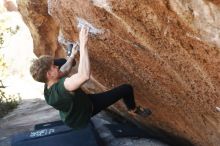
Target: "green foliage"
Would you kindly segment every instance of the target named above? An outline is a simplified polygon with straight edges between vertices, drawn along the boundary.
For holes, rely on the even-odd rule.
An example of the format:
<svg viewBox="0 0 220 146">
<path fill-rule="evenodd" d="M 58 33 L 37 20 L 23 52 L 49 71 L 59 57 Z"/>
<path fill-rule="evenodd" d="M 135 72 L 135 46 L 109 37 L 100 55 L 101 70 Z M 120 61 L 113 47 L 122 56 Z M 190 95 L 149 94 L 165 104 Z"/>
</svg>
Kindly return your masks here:
<svg viewBox="0 0 220 146">
<path fill-rule="evenodd" d="M 5 39 L 6 35 L 10 35 L 11 36 L 17 33 L 20 28 L 17 24 L 15 27 L 16 28 L 8 27 L 6 23 L 6 22 L 8 18 L 6 17 L 5 19 L 1 19 L 0 22 L 0 48 L 2 48 L 5 41 Z"/>
<path fill-rule="evenodd" d="M 5 87 L 6 88 L 3 84 L 1 79 L 0 81 L 0 118 L 1 118 L 5 115 L 10 111 L 16 107 L 17 107 L 18 104 L 21 99 L 20 95 L 19 94 L 17 95 L 6 95 L 4 91 Z M 3 56 L 0 56 L 0 67 L 1 65 L 0 71 L 0 75 L 1 77 L 6 76 L 7 76 L 6 71 L 7 66 L 5 62 L 4 61 Z"/>
<path fill-rule="evenodd" d="M 0 80 L 0 118 L 1 118 L 13 109 L 17 107 L 18 104 L 21 99 L 20 95 L 6 95 L 4 91 L 5 87 L 6 88 L 3 84 L 1 78 Z M 7 18 L 0 20 L 0 49 L 2 48 L 5 42 L 5 40 L 9 39 L 9 37 L 17 33 L 19 29 L 19 28 L 18 24 L 15 28 L 10 27 L 9 28 L 5 22 L 7 21 Z M 1 53 L 0 56 L 0 77 L 2 78 L 7 76 L 7 65 L 5 61 L 4 62 L 4 57 Z"/>
<path fill-rule="evenodd" d="M 0 79 L 1 86 L 0 84 L 0 118 L 1 118 L 13 109 L 16 108 L 18 104 L 21 99 L 20 95 L 19 94 L 17 95 L 12 95 L 6 96 L 4 90 L 3 92 L 3 88 L 5 88 L 5 87 Z"/>
<path fill-rule="evenodd" d="M 3 78 L 7 76 L 7 67 L 8 67 L 5 61 L 4 60 L 3 54 L 2 56 L 0 53 L 0 67 L 1 65 L 0 70 L 0 77 Z"/>
</svg>

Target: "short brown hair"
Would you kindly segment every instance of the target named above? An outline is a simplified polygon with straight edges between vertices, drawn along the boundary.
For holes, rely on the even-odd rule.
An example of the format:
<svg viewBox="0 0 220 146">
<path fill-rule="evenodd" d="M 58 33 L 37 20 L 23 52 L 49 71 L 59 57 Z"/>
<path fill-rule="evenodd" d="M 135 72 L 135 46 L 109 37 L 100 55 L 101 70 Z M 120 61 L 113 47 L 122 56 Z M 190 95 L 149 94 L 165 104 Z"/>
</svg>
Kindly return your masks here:
<svg viewBox="0 0 220 146">
<path fill-rule="evenodd" d="M 39 59 L 34 59 L 32 62 L 32 64 L 30 68 L 30 72 L 32 76 L 36 81 L 45 83 L 47 82 L 47 78 L 46 75 L 48 71 L 49 71 L 51 66 L 53 63 L 53 57 L 48 55 L 44 55 L 38 58 Z"/>
</svg>

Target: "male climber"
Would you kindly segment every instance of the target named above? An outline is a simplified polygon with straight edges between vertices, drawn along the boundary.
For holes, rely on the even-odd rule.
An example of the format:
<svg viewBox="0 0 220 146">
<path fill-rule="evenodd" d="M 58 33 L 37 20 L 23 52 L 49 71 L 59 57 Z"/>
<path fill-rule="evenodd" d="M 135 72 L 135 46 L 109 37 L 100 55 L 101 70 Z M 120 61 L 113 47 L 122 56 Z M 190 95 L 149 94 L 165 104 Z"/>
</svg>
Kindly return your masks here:
<svg viewBox="0 0 220 146">
<path fill-rule="evenodd" d="M 113 104 L 122 98 L 126 106 L 129 114 L 144 117 L 146 117 L 151 114 L 151 111 L 136 105 L 134 98 L 133 90 L 132 86 L 128 84 L 124 84 L 108 91 L 102 93 L 92 94 L 88 94 L 81 90 L 81 86 L 90 79 L 90 63 L 88 50 L 87 46 L 88 36 L 88 28 L 83 26 L 79 33 L 80 49 L 80 55 L 78 69 L 77 73 L 74 74 L 69 77 L 66 76 L 66 72 L 68 72 L 72 65 L 75 55 L 77 51 L 73 49 L 71 54 L 64 65 L 60 69 L 54 64 L 54 60 L 52 56 L 45 55 L 38 58 L 39 59 L 34 60 L 30 68 L 31 73 L 33 78 L 37 81 L 45 83 L 44 92 L 45 99 L 47 103 L 59 111 L 60 115 L 62 121 L 70 127 L 75 129 L 79 129 L 85 127 L 88 123 L 91 117 L 95 115 L 104 109 Z"/>
</svg>

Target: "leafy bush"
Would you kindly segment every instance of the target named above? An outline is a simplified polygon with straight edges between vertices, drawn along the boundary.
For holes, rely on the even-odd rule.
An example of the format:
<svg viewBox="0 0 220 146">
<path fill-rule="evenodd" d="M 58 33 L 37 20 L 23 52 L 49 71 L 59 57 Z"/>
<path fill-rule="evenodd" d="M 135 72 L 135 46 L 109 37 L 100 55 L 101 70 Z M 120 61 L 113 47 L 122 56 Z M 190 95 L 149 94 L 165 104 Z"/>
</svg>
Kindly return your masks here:
<svg viewBox="0 0 220 146">
<path fill-rule="evenodd" d="M 6 95 L 4 91 L 5 87 L 6 88 L 3 84 L 1 79 L 0 82 L 0 118 L 1 118 L 8 113 L 8 112 L 17 107 L 18 104 L 21 99 L 21 98 L 19 94 L 17 95 Z M 3 59 L 3 56 L 0 56 L 0 67 L 1 65 L 0 71 L 0 75 L 1 77 L 6 76 L 7 76 L 7 71 L 6 73 L 7 67 L 7 66 Z"/>
<path fill-rule="evenodd" d="M 11 36 L 17 33 L 20 28 L 17 24 L 15 27 L 16 28 L 8 27 L 9 26 L 5 25 L 5 21 L 7 20 L 4 19 L 2 20 L 0 20 L 0 48 L 2 48 L 4 43 L 5 43 L 5 37 L 7 37 L 8 33 L 10 37 Z"/>
<path fill-rule="evenodd" d="M 5 87 L 6 88 L 3 84 L 2 80 L 0 80 L 0 118 L 1 118 L 13 109 L 17 107 L 18 104 L 21 99 L 20 95 L 19 94 L 17 95 L 6 95 L 4 91 Z M 4 58 L 3 55 L 0 55 L 0 67 L 1 65 L 0 72 L 0 77 L 2 77 L 2 78 L 7 76 L 8 75 L 7 72 L 7 65 L 5 61 L 4 62 Z"/>
<path fill-rule="evenodd" d="M 20 95 L 6 95 L 4 91 L 5 87 L 6 88 L 3 84 L 1 79 L 5 77 L 7 77 L 8 73 L 7 72 L 7 65 L 2 54 L 1 55 L 1 51 L 0 54 L 0 78 L 1 76 L 0 83 L 0 118 L 1 118 L 13 109 L 17 107 L 18 104 L 21 99 Z M 8 27 L 6 24 L 7 18 L 0 20 L 0 49 L 2 49 L 5 42 L 9 37 L 17 33 L 19 29 L 19 26 L 14 27 L 16 28 Z"/>
<path fill-rule="evenodd" d="M 2 83 L 1 79 L 0 81 L 1 85 L 0 86 L 0 118 L 1 118 L 13 109 L 17 107 L 18 104 L 21 99 L 19 94 L 17 95 L 12 95 L 6 96 L 4 91 L 3 90 L 5 87 Z"/>
</svg>

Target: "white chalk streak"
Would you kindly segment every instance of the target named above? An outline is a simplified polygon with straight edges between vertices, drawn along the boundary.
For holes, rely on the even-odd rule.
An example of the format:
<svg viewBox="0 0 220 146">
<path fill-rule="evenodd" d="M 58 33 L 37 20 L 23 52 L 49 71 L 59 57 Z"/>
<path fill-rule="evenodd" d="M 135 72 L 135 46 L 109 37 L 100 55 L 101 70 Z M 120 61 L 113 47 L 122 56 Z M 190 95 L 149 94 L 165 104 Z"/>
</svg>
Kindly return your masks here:
<svg viewBox="0 0 220 146">
<path fill-rule="evenodd" d="M 77 21 L 78 24 L 77 26 L 79 30 L 80 29 L 84 26 L 90 27 L 89 28 L 89 33 L 93 34 L 94 35 L 103 34 L 104 32 L 104 30 L 100 29 L 97 28 L 93 26 L 93 25 L 82 18 L 79 18 L 78 16 L 77 20 L 78 22 Z"/>
<path fill-rule="evenodd" d="M 92 0 L 93 4 L 98 7 L 102 8 L 109 12 L 113 11 L 112 10 L 112 9 L 108 1 L 106 0 Z"/>
</svg>

